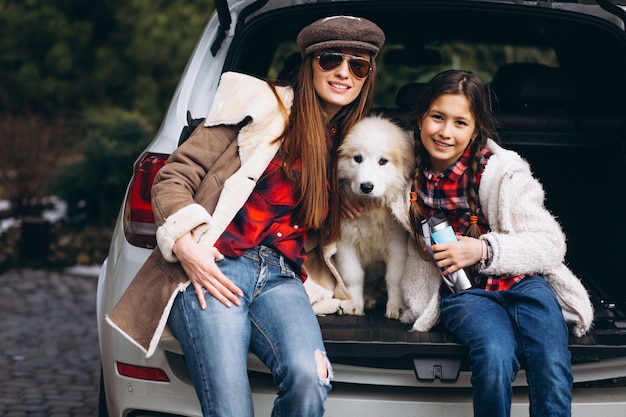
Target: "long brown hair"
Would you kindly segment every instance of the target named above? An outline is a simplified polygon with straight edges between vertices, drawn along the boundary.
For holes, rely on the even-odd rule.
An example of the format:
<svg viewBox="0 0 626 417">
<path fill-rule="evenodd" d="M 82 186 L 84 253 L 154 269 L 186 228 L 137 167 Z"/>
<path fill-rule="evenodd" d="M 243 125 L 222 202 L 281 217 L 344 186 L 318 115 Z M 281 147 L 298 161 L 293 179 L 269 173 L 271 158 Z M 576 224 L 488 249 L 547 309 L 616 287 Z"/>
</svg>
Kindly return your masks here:
<svg viewBox="0 0 626 417">
<path fill-rule="evenodd" d="M 465 192 L 468 201 L 470 216 L 477 216 L 480 206 L 476 176 L 482 151 L 485 147 L 489 138 L 497 140 L 496 124 L 492 111 L 491 100 L 492 96 L 489 88 L 480 77 L 468 71 L 456 70 L 449 70 L 438 74 L 428 84 L 418 98 L 415 109 L 411 115 L 409 121 L 413 129 L 415 140 L 415 169 L 412 181 L 412 191 L 416 193 L 420 190 L 424 180 L 423 173 L 429 162 L 429 154 L 421 143 L 419 125 L 428 111 L 431 105 L 441 94 L 458 94 L 463 95 L 469 100 L 470 110 L 476 122 L 476 136 L 468 145 L 471 150 L 466 173 L 468 180 Z M 410 208 L 409 215 L 412 228 L 418 244 L 422 249 L 424 244 L 422 236 L 421 221 L 424 216 L 417 201 L 412 203 Z M 477 224 L 471 222 L 465 235 L 477 238 L 481 235 Z"/>
<path fill-rule="evenodd" d="M 338 239 L 340 232 L 339 224 L 340 218 L 337 171 L 337 149 L 347 131 L 369 111 L 372 105 L 375 83 L 376 71 L 374 58 L 371 57 L 372 70 L 363 85 L 361 93 L 355 101 L 345 106 L 329 121 L 324 113 L 321 100 L 316 93 L 313 82 L 313 60 L 316 53 L 311 53 L 304 58 L 299 68 L 298 75 L 293 84 L 294 92 L 294 100 L 287 126 L 282 136 L 281 152 L 287 169 L 294 167 L 297 162 L 301 160 L 301 173 L 298 188 L 299 203 L 298 210 L 298 220 L 314 229 L 323 229 L 322 237 L 324 241 L 332 241 Z M 336 127 L 336 133 L 330 136 L 329 127 Z"/>
</svg>

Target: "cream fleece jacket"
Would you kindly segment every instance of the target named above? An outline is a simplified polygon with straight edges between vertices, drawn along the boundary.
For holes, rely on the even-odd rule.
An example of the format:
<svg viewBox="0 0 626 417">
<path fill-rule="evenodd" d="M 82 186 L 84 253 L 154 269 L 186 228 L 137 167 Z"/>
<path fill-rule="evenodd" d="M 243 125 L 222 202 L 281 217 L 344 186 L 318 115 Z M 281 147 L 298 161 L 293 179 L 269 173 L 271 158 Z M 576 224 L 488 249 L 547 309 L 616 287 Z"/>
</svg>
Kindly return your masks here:
<svg viewBox="0 0 626 417">
<path fill-rule="evenodd" d="M 516 152 L 504 149 L 490 140 L 487 148 L 493 152 L 484 171 L 479 189 L 479 197 L 482 208 L 492 230 L 483 236 L 493 248 L 493 257 L 482 273 L 490 275 L 536 273 L 543 276 L 555 292 L 562 309 L 565 320 L 570 324 L 572 333 L 579 337 L 588 332 L 592 325 L 594 312 L 588 293 L 580 281 L 564 263 L 566 248 L 565 237 L 557 220 L 544 206 L 544 193 L 542 185 L 533 176 L 529 165 Z M 415 241 L 409 237 L 409 254 L 402 286 L 408 310 L 404 312 L 402 320 L 413 324 L 413 330 L 426 331 L 436 324 L 439 318 L 440 290 L 441 278 L 433 263 L 425 260 L 419 255 Z M 409 230 L 408 201 L 399 201 L 394 211 L 400 222 Z"/>
</svg>

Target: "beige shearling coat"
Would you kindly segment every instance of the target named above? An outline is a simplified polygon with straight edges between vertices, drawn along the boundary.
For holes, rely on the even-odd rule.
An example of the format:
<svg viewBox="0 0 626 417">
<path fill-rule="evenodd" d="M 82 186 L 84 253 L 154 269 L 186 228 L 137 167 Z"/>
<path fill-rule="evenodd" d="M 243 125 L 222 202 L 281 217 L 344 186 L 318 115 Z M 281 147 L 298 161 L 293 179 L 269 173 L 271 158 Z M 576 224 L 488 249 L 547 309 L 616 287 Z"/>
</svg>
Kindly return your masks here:
<svg viewBox="0 0 626 417">
<path fill-rule="evenodd" d="M 172 251 L 175 240 L 189 232 L 199 244 L 211 247 L 222 233 L 248 198 L 260 177 L 279 149 L 281 143 L 275 140 L 284 130 L 287 120 L 280 110 L 278 96 L 288 111 L 292 107 L 293 93 L 289 87 L 277 87 L 277 96 L 265 81 L 242 74 L 227 72 L 222 75 L 211 110 L 203 126 L 197 128 L 186 142 L 173 152 L 165 166 L 160 170 L 153 187 L 153 208 L 157 226 L 157 247 L 143 265 L 106 320 L 149 357 L 154 353 L 165 328 L 172 304 L 178 293 L 191 284 Z M 251 120 L 241 128 L 237 127 L 246 119 Z"/>
</svg>

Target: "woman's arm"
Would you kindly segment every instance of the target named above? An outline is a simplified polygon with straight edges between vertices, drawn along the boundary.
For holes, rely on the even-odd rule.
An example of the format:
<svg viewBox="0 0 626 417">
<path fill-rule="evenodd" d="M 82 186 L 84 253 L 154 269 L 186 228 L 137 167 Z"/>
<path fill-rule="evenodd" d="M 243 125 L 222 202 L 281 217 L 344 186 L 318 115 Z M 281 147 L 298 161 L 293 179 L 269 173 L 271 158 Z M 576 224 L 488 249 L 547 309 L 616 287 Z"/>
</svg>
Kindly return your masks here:
<svg viewBox="0 0 626 417">
<path fill-rule="evenodd" d="M 195 196 L 202 183 L 211 180 L 206 174 L 213 169 L 218 174 L 222 171 L 215 167 L 237 137 L 238 128 L 226 126 L 208 127 L 201 125 L 192 134 L 189 139 L 174 151 L 170 156 L 166 164 L 157 174 L 152 189 L 152 204 L 157 226 L 161 226 L 168 217 L 177 212 L 186 206 L 196 203 Z"/>
<path fill-rule="evenodd" d="M 159 171 L 152 189 L 153 210 L 158 227 L 157 232 L 158 245 L 165 259 L 171 262 L 178 260 L 173 251 L 174 244 L 182 236 L 191 232 L 199 236 L 207 230 L 212 219 L 212 213 L 222 189 L 224 181 L 240 167 L 240 161 L 238 156 L 236 138 L 238 129 L 230 127 L 218 127 L 208 128 L 201 126 L 195 130 L 191 137 L 170 156 L 166 165 Z"/>
</svg>

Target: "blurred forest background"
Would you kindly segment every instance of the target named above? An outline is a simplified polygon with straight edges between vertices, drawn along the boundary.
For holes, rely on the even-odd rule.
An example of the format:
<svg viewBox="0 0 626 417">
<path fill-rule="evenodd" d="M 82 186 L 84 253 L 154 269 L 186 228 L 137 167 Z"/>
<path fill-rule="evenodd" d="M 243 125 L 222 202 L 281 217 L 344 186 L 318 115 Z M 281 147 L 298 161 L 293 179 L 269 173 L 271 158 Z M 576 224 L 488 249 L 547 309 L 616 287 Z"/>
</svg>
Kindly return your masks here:
<svg viewBox="0 0 626 417">
<path fill-rule="evenodd" d="M 132 172 L 132 164 L 157 130 L 188 59 L 214 7 L 213 0 L 0 0 L 0 158 L 0 268 L 18 264 L 42 264 L 53 266 L 101 263 L 106 255 L 113 226 Z M 62 211 L 61 217 L 52 222 L 41 216 L 44 212 Z"/>
</svg>

